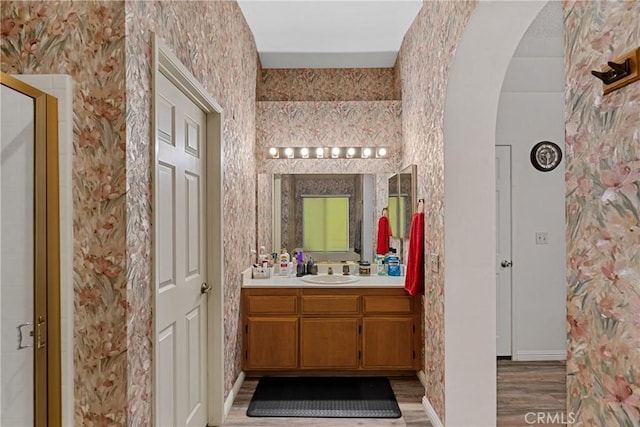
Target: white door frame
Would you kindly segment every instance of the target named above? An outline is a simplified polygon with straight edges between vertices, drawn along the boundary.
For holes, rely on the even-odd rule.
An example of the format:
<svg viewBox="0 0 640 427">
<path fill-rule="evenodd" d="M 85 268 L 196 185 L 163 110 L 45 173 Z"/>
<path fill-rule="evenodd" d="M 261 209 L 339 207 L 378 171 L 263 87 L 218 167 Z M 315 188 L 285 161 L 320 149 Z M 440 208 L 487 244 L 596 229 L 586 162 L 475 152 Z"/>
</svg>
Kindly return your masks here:
<svg viewBox="0 0 640 427">
<path fill-rule="evenodd" d="M 152 34 L 153 61 L 152 80 L 153 88 L 152 117 L 154 142 L 157 135 L 155 102 L 158 73 L 162 73 L 166 77 L 193 102 L 207 114 L 206 155 L 206 177 L 207 247 L 207 283 L 214 288 L 208 295 L 207 309 L 208 329 L 207 350 L 208 358 L 207 362 L 208 426 L 221 425 L 224 419 L 224 348 L 223 317 L 224 289 L 223 285 L 224 271 L 222 242 L 223 238 L 223 167 L 222 120 L 223 110 L 191 73 L 160 39 L 157 35 Z M 158 170 L 158 158 L 154 143 L 153 178 L 154 200 L 158 200 L 155 194 Z M 154 395 L 153 402 L 153 415 L 155 420 L 156 410 L 155 406 L 156 368 L 157 353 L 154 347 L 153 354 L 154 361 L 153 384 Z M 153 313 L 154 338 L 156 333 L 155 290 L 153 291 Z M 158 239 L 154 228 L 152 250 L 155 255 L 155 244 Z M 153 268 L 154 284 L 157 266 L 154 258 Z"/>
</svg>

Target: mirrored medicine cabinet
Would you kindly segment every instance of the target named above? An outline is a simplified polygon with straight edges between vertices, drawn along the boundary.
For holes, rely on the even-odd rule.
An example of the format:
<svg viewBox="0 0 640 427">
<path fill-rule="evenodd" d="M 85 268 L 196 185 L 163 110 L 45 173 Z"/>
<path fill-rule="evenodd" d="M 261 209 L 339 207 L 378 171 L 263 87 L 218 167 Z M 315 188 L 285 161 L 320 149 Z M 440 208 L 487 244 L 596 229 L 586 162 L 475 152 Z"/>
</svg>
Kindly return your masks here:
<svg viewBox="0 0 640 427">
<path fill-rule="evenodd" d="M 390 225 L 393 237 L 401 240 L 409 237 L 410 224 L 417 200 L 416 196 L 417 190 L 417 165 L 410 165 L 398 173 L 390 177 L 388 181 L 389 191 L 389 199 L 388 208 Z"/>
</svg>

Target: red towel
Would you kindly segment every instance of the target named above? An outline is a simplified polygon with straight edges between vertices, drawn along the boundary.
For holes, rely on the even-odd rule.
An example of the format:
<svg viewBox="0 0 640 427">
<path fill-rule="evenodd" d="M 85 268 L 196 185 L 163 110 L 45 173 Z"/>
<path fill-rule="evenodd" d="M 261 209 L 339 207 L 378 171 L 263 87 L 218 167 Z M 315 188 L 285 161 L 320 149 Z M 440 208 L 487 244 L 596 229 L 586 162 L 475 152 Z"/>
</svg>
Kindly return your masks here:
<svg viewBox="0 0 640 427">
<path fill-rule="evenodd" d="M 392 234 L 388 218 L 385 216 L 381 216 L 379 219 L 378 224 L 377 245 L 376 254 L 385 255 L 389 252 L 389 239 Z"/>
<path fill-rule="evenodd" d="M 413 214 L 410 230 L 405 279 L 405 289 L 413 296 L 424 293 L 424 283 L 425 279 L 424 274 L 424 213 L 417 212 Z"/>
</svg>

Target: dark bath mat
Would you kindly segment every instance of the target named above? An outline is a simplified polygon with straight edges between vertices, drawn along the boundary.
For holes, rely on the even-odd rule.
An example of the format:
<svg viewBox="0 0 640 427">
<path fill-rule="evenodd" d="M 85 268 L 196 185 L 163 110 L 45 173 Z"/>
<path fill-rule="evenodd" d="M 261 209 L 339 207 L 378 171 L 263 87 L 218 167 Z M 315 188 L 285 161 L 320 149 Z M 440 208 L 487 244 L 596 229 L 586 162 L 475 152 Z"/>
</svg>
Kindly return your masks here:
<svg viewBox="0 0 640 427">
<path fill-rule="evenodd" d="M 247 417 L 293 417 L 336 418 L 401 418 L 401 412 L 388 379 L 384 377 L 263 377 L 259 381 L 247 411 Z"/>
</svg>

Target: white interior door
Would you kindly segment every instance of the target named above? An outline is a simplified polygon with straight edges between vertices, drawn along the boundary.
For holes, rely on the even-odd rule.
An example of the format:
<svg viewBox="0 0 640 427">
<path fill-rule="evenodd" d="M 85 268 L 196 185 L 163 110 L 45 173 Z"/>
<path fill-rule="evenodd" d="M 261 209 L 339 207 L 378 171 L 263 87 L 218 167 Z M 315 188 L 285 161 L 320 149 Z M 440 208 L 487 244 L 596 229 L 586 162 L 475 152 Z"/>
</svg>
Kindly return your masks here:
<svg viewBox="0 0 640 427">
<path fill-rule="evenodd" d="M 200 290 L 207 278 L 206 257 L 205 169 L 206 114 L 160 73 L 157 82 L 155 106 L 157 127 L 156 152 L 156 169 L 154 215 L 155 219 L 156 311 L 155 361 L 156 424 L 160 426 L 206 426 L 207 420 L 207 295 Z"/>
<path fill-rule="evenodd" d="M 512 275 L 511 244 L 511 146 L 496 146 L 496 259 L 497 263 L 496 268 L 496 332 L 497 356 L 512 356 L 512 346 L 511 339 L 512 331 L 511 296 Z"/>
</svg>

